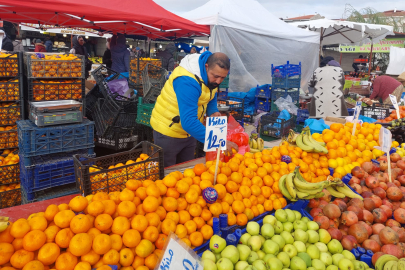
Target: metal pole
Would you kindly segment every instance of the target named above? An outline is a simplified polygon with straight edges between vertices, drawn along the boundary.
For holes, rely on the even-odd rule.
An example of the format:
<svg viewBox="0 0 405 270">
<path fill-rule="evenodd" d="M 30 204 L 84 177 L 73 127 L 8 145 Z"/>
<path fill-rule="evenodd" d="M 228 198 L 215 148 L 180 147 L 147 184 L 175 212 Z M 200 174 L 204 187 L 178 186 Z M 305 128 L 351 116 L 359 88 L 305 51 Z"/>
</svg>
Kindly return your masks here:
<svg viewBox="0 0 405 270">
<path fill-rule="evenodd" d="M 339 63 L 341 67 L 342 57 L 342 53 L 340 53 L 340 60 Z"/>
<path fill-rule="evenodd" d="M 320 39 L 319 52 L 319 66 L 321 62 L 322 43 L 323 35 L 323 27 L 321 27 L 320 35 Z"/>
<path fill-rule="evenodd" d="M 368 73 L 368 77 L 370 77 L 371 67 L 371 63 L 373 51 L 373 42 L 371 42 L 371 49 L 369 59 L 369 64 Z"/>
</svg>

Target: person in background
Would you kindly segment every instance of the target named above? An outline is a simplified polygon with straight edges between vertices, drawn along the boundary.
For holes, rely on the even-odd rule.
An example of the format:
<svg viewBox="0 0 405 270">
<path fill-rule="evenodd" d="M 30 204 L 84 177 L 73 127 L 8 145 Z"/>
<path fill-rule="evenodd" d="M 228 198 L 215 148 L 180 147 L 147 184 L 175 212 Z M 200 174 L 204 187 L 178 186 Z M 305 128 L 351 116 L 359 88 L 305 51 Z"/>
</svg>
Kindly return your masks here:
<svg viewBox="0 0 405 270">
<path fill-rule="evenodd" d="M 35 48 L 34 52 L 47 52 L 44 43 L 43 45 L 43 41 L 41 39 L 37 39 L 35 44 Z"/>
<path fill-rule="evenodd" d="M 24 46 L 22 45 L 22 41 L 20 37 L 20 36 L 17 35 L 16 39 L 12 42 L 13 46 L 13 51 L 16 52 L 23 52 L 24 50 Z"/>
<path fill-rule="evenodd" d="M 89 55 L 86 48 L 83 46 L 85 42 L 83 37 L 81 36 L 75 36 L 72 41 L 73 43 L 73 47 L 70 51 L 71 54 L 75 54 L 84 56 L 85 58 L 85 76 L 87 79 L 89 75 L 89 71 L 91 70 L 92 63 L 88 58 Z"/>
<path fill-rule="evenodd" d="M 192 47 L 190 51 L 190 54 L 194 54 L 198 52 L 197 51 L 195 47 Z"/>
<path fill-rule="evenodd" d="M 8 35 L 6 33 L 5 29 L 2 27 L 0 27 L 0 30 L 4 32 L 4 37 L 3 37 L 1 49 L 7 51 L 12 52 L 14 48 L 13 45 L 12 41 Z"/>
<path fill-rule="evenodd" d="M 392 103 L 389 97 L 390 94 L 395 96 L 399 104 L 399 102 L 404 88 L 401 82 L 391 77 L 386 75 L 381 75 L 383 76 L 378 76 L 374 81 L 373 86 L 372 84 L 373 90 L 373 91 L 370 97 L 370 99 L 376 99 L 385 104 L 389 104 L 392 105 Z"/>
<path fill-rule="evenodd" d="M 352 66 L 353 67 L 355 72 L 357 73 L 359 71 L 359 67 L 357 66 L 360 64 L 353 63 Z M 361 59 L 364 57 L 361 55 L 359 55 L 359 58 Z"/>
<path fill-rule="evenodd" d="M 140 58 L 143 57 L 145 57 L 145 53 L 143 49 L 140 49 L 138 54 Z M 138 46 L 137 48 L 139 48 Z"/>
<path fill-rule="evenodd" d="M 170 43 L 166 46 L 165 50 L 157 54 L 157 58 L 161 59 L 162 61 L 162 68 L 166 69 L 168 71 L 173 71 L 174 69 L 174 54 L 176 51 L 177 50 L 175 45 L 174 43 Z"/>
<path fill-rule="evenodd" d="M 84 46 L 86 49 L 89 56 L 92 56 L 92 47 L 90 43 L 90 40 L 84 40 Z"/>
<path fill-rule="evenodd" d="M 113 35 L 112 40 L 111 38 L 110 46 L 112 62 L 112 70 L 117 71 L 115 72 L 122 73 L 129 72 L 129 68 L 130 54 L 126 47 L 126 39 L 124 35 Z"/>
<path fill-rule="evenodd" d="M 45 47 L 47 52 L 52 52 L 53 43 L 52 42 L 49 37 L 46 37 L 45 40 Z"/>
<path fill-rule="evenodd" d="M 327 56 L 323 58 L 320 64 L 320 67 L 324 67 L 331 61 L 335 59 L 331 56 Z"/>
<path fill-rule="evenodd" d="M 111 69 L 112 63 L 110 47 L 110 42 L 111 38 L 107 39 L 107 44 L 106 49 L 103 55 L 102 62 L 103 60 L 103 64 L 104 64 L 109 68 Z"/>
</svg>

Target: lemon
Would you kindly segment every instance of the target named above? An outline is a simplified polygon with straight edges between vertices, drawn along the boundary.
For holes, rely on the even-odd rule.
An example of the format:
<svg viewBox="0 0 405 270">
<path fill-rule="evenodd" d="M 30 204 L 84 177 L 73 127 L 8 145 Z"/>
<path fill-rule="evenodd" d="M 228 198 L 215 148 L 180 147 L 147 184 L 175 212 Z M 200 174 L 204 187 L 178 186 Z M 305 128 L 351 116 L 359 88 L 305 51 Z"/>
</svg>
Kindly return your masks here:
<svg viewBox="0 0 405 270">
<path fill-rule="evenodd" d="M 348 166 L 350 165 L 346 165 L 343 167 L 346 172 L 346 174 L 349 174 L 351 171 L 350 167 Z"/>
<path fill-rule="evenodd" d="M 342 158 L 337 158 L 336 160 L 338 164 L 338 167 L 343 167 L 345 164 L 345 160 Z"/>
<path fill-rule="evenodd" d="M 338 167 L 338 164 L 336 160 L 334 159 L 329 159 L 328 161 L 328 165 L 330 168 L 334 168 L 334 169 Z"/>
<path fill-rule="evenodd" d="M 342 167 L 338 167 L 335 169 L 335 173 L 336 172 L 343 176 L 347 174 L 345 169 Z"/>
<path fill-rule="evenodd" d="M 360 163 L 356 162 L 351 163 L 355 166 L 359 166 L 360 167 L 361 166 Z"/>
</svg>

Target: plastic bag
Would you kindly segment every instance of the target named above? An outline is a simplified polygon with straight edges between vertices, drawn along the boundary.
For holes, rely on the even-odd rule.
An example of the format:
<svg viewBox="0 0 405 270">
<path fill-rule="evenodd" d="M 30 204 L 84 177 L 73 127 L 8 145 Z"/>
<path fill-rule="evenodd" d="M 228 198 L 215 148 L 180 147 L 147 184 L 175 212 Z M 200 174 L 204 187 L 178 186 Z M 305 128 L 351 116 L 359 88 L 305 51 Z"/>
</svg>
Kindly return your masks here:
<svg viewBox="0 0 405 270">
<path fill-rule="evenodd" d="M 260 120 L 262 116 L 267 114 L 267 112 L 262 112 L 264 113 L 261 113 L 254 117 L 254 124 L 252 124 L 256 127 L 258 127 L 259 123 Z"/>
<path fill-rule="evenodd" d="M 308 126 L 310 128 L 311 134 L 318 133 L 322 134 L 323 130 L 325 129 L 329 129 L 329 127 L 325 122 L 323 119 L 319 119 L 319 120 L 311 118 L 305 120 L 305 125 L 303 126 L 307 127 Z"/>
<path fill-rule="evenodd" d="M 127 92 L 129 88 L 127 79 L 122 78 L 124 79 L 118 79 L 108 82 L 108 85 L 110 89 L 111 93 L 116 93 L 122 96 L 130 97 Z"/>
<path fill-rule="evenodd" d="M 285 99 L 281 97 L 275 101 L 275 103 L 279 109 L 280 111 L 285 110 L 292 114 L 297 115 L 298 108 L 292 101 L 292 99 L 289 94 Z"/>
</svg>

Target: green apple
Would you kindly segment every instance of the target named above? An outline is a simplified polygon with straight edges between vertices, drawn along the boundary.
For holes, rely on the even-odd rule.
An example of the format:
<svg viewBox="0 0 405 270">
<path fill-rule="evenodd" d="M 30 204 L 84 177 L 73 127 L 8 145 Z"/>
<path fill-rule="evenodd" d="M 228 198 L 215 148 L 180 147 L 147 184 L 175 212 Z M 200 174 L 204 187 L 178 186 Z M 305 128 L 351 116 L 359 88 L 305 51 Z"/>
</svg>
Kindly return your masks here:
<svg viewBox="0 0 405 270">
<path fill-rule="evenodd" d="M 296 220 L 300 220 L 302 216 L 302 215 L 299 211 L 293 210 L 294 213 L 296 217 L 295 221 Z"/>
<path fill-rule="evenodd" d="M 345 258 L 351 260 L 356 260 L 355 256 L 351 252 L 347 250 L 344 250 L 341 252 L 342 256 L 343 254 Z"/>
<path fill-rule="evenodd" d="M 290 269 L 293 270 L 305 270 L 307 269 L 307 265 L 304 261 L 304 260 L 297 256 L 296 256 L 292 258 L 290 264 Z"/>
<path fill-rule="evenodd" d="M 318 242 L 313 245 L 317 246 L 321 253 L 322 252 L 328 252 L 328 248 L 325 244 L 321 242 Z"/>
<path fill-rule="evenodd" d="M 238 243 L 237 248 L 239 252 L 239 260 L 242 261 L 247 261 L 248 258 L 251 252 L 251 250 L 247 245 L 239 244 Z"/>
<path fill-rule="evenodd" d="M 244 261 L 240 261 L 236 263 L 235 266 L 235 270 L 245 270 L 246 267 L 249 266 L 248 262 Z M 205 265 L 204 268 L 205 270 Z"/>
<path fill-rule="evenodd" d="M 277 257 L 283 264 L 285 268 L 288 268 L 290 265 L 290 256 L 285 252 L 280 252 L 277 256 Z"/>
<path fill-rule="evenodd" d="M 260 237 L 258 236 L 251 236 L 249 239 L 247 244 L 249 248 L 253 251 L 257 251 L 260 250 L 261 246 L 262 246 Z"/>
<path fill-rule="evenodd" d="M 263 245 L 266 239 L 261 235 L 258 235 L 261 241 L 261 245 Z"/>
<path fill-rule="evenodd" d="M 364 266 L 363 262 L 355 260 L 352 260 L 352 262 L 354 266 L 355 270 L 365 270 L 365 266 Z"/>
<path fill-rule="evenodd" d="M 216 262 L 218 262 L 218 260 L 222 258 L 221 253 L 215 254 L 217 253 L 214 253 L 216 258 Z"/>
<path fill-rule="evenodd" d="M 204 266 L 204 270 L 217 270 L 217 266 L 216 266 L 215 262 L 209 259 L 202 259 L 202 262 Z"/>
<path fill-rule="evenodd" d="M 259 259 L 259 260 L 263 260 L 263 259 L 266 254 L 266 253 L 261 250 L 258 250 L 257 252 Z"/>
<path fill-rule="evenodd" d="M 317 270 L 325 270 L 326 268 L 325 264 L 320 260 L 318 259 L 313 259 L 312 262 L 312 267 L 313 267 Z"/>
<path fill-rule="evenodd" d="M 276 223 L 277 219 L 272 215 L 266 215 L 268 216 L 264 217 L 263 222 L 263 224 L 271 224 L 273 227 Z"/>
<path fill-rule="evenodd" d="M 306 251 L 311 258 L 314 259 L 319 259 L 320 255 L 320 252 L 318 248 L 314 245 L 310 245 L 307 249 L 307 251 Z"/>
<path fill-rule="evenodd" d="M 257 270 L 251 265 L 249 265 L 246 267 L 245 268 L 244 270 Z"/>
<path fill-rule="evenodd" d="M 294 212 L 292 210 L 288 209 L 285 210 L 285 211 L 287 215 L 287 220 L 292 223 L 296 220 L 296 216 Z"/>
<path fill-rule="evenodd" d="M 311 266 L 312 267 L 307 268 L 307 270 L 317 270 L 315 268 Z"/>
<path fill-rule="evenodd" d="M 277 211 L 276 209 L 275 215 L 276 219 L 281 222 L 283 223 L 288 221 L 288 217 L 286 211 L 282 209 L 278 209 Z"/>
<path fill-rule="evenodd" d="M 298 229 L 300 229 L 304 231 L 307 231 L 308 229 L 307 223 L 301 220 L 296 220 L 293 224 L 295 232 Z"/>
<path fill-rule="evenodd" d="M 328 231 L 324 229 L 320 229 L 318 233 L 319 233 L 319 237 L 321 242 L 325 244 L 328 244 L 330 242 L 331 238 L 331 236 Z"/>
<path fill-rule="evenodd" d="M 251 236 L 250 234 L 246 233 L 242 235 L 239 241 L 240 245 L 241 244 L 247 245 L 248 241 Z"/>
<path fill-rule="evenodd" d="M 308 230 L 306 231 L 308 235 L 308 243 L 314 244 L 315 243 L 319 242 L 319 235 L 316 231 L 312 230 Z"/>
<path fill-rule="evenodd" d="M 266 262 L 267 264 L 268 269 L 271 270 L 282 270 L 284 268 L 283 263 L 279 259 L 275 257 L 276 258 L 271 258 Z"/>
<path fill-rule="evenodd" d="M 345 256 L 340 253 L 336 253 L 338 254 L 334 254 L 333 253 L 332 258 L 333 265 L 338 266 L 339 261 L 344 258 L 344 257 Z"/>
<path fill-rule="evenodd" d="M 273 237 L 275 232 L 273 226 L 270 224 L 263 224 L 263 226 L 261 228 L 261 235 L 266 239 L 271 239 L 271 237 Z"/>
<path fill-rule="evenodd" d="M 246 261 L 250 264 L 251 264 L 256 260 L 258 260 L 258 256 L 256 252 L 254 251 L 252 251 L 249 256 L 248 260 Z"/>
<path fill-rule="evenodd" d="M 329 252 L 331 252 L 333 254 L 342 253 L 343 249 L 343 248 L 340 242 L 336 239 L 332 239 L 327 245 Z"/>
<path fill-rule="evenodd" d="M 260 231 L 260 225 L 256 222 L 251 222 L 253 221 L 247 223 L 247 225 L 246 230 L 249 234 L 253 236 L 255 235 L 259 235 Z"/>
<path fill-rule="evenodd" d="M 292 244 L 296 247 L 297 251 L 297 252 L 301 253 L 299 252 L 306 252 L 306 248 L 305 243 L 304 243 L 300 241 L 296 241 Z"/>
<path fill-rule="evenodd" d="M 338 270 L 340 269 L 336 266 L 334 265 L 330 265 L 325 269 L 328 270 Z"/>
<path fill-rule="evenodd" d="M 216 264 L 218 270 L 232 270 L 234 269 L 234 265 L 229 259 L 225 258 L 221 258 Z"/>
<path fill-rule="evenodd" d="M 312 246 L 312 244 L 307 242 L 308 243 L 305 243 L 307 249 L 311 244 Z"/>
<path fill-rule="evenodd" d="M 294 243 L 294 239 L 291 234 L 292 233 L 286 232 L 288 231 L 284 231 L 279 235 L 283 237 L 286 243 L 286 244 L 290 244 Z"/>
<path fill-rule="evenodd" d="M 205 250 L 207 251 L 203 251 L 205 252 L 203 253 L 201 258 L 204 259 L 209 259 L 213 261 L 215 263 L 216 263 L 216 259 L 215 254 L 210 251 L 211 250 Z"/>
<path fill-rule="evenodd" d="M 279 235 L 275 235 L 270 239 L 275 242 L 279 245 L 280 249 L 284 249 L 282 248 L 284 247 L 286 243 L 283 237 Z"/>
<path fill-rule="evenodd" d="M 213 235 L 210 240 L 210 250 L 214 253 L 221 253 L 222 251 L 226 246 L 226 240 L 221 237 L 217 235 Z"/>
<path fill-rule="evenodd" d="M 290 233 L 292 232 L 294 228 L 293 223 L 292 223 L 288 221 L 284 223 L 283 224 L 283 231 L 286 231 Z"/>
<path fill-rule="evenodd" d="M 295 257 L 298 253 L 297 249 L 291 244 L 286 244 L 283 249 L 283 251 L 287 253 L 289 256 L 291 258 Z"/>
<path fill-rule="evenodd" d="M 294 234 L 294 240 L 296 241 L 300 241 L 304 243 L 306 243 L 308 240 L 308 236 L 307 232 L 301 229 L 295 229 Z"/>
<path fill-rule="evenodd" d="M 312 221 L 307 217 L 302 217 L 301 220 L 302 221 L 306 223 L 309 223 L 307 222 Z"/>
<path fill-rule="evenodd" d="M 283 231 L 284 231 L 283 225 L 280 221 L 276 221 L 276 223 L 274 227 L 275 233 L 278 234 L 279 234 Z"/>
<path fill-rule="evenodd" d="M 264 258 L 263 257 L 263 261 L 268 262 L 266 261 L 270 258 L 272 258 L 277 257 L 273 254 L 266 254 Z"/>
<path fill-rule="evenodd" d="M 258 270 L 266 270 L 266 265 L 264 261 L 262 260 L 255 260 L 257 261 L 253 262 L 252 266 Z"/>
<path fill-rule="evenodd" d="M 267 254 L 272 254 L 276 255 L 280 252 L 280 248 L 278 244 L 275 242 L 271 240 L 266 240 L 264 244 L 263 245 L 263 251 Z"/>
<path fill-rule="evenodd" d="M 351 260 L 344 258 L 339 261 L 338 266 L 340 270 L 353 270 L 355 269 L 353 264 Z"/>
<path fill-rule="evenodd" d="M 310 256 L 305 252 L 301 252 L 303 253 L 298 253 L 297 256 L 301 258 L 305 262 L 307 267 L 311 267 L 312 265 L 312 260 Z"/>
<path fill-rule="evenodd" d="M 332 265 L 332 257 L 329 253 L 323 252 L 321 252 L 320 257 L 320 259 L 325 265 L 326 266 Z"/>
<path fill-rule="evenodd" d="M 221 253 L 222 258 L 226 258 L 228 259 L 234 264 L 239 261 L 239 253 L 238 249 L 234 246 L 232 245 L 228 245 Z"/>
<path fill-rule="evenodd" d="M 312 221 L 311 221 L 307 222 L 307 224 L 308 230 L 312 230 L 317 231 L 319 230 L 319 226 L 316 222 Z"/>
</svg>

